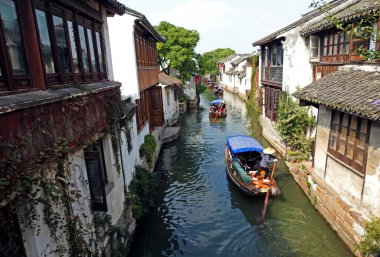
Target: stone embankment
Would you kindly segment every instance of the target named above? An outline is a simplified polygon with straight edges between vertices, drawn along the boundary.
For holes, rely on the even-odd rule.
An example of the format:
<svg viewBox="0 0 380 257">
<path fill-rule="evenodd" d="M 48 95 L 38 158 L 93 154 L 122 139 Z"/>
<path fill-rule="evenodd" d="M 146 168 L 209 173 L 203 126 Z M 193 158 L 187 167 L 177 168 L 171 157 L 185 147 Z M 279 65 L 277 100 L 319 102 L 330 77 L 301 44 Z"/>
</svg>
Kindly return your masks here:
<svg viewBox="0 0 380 257">
<path fill-rule="evenodd" d="M 314 174 L 311 162 L 304 161 L 300 163 L 294 163 L 286 162 L 290 172 L 295 180 L 299 185 L 310 200 L 311 204 L 317 209 L 339 236 L 349 247 L 353 251 L 355 255 L 360 256 L 358 252 L 355 252 L 355 245 L 360 242 L 361 238 L 359 235 L 364 234 L 363 225 L 364 221 L 361 217 L 361 215 L 350 206 L 343 202 L 336 191 L 330 186 L 326 184 L 323 179 L 313 174 Z"/>
</svg>

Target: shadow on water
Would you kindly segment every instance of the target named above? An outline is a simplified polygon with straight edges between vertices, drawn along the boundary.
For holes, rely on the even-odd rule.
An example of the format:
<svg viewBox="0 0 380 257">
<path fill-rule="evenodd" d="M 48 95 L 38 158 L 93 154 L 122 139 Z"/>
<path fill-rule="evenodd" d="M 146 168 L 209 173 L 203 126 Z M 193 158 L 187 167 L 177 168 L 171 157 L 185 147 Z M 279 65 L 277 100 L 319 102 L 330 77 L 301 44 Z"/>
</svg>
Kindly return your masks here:
<svg viewBox="0 0 380 257">
<path fill-rule="evenodd" d="M 224 160 L 224 150 L 227 137 L 238 134 L 254 135 L 265 146 L 270 145 L 260 136 L 261 129 L 257 120 L 258 114 L 247 109 L 244 102 L 232 94 L 225 93 L 224 99 L 227 103 L 228 114 L 226 119 L 219 119 L 215 122 L 210 121 L 208 114 L 208 104 L 212 99 L 201 96 L 201 108 L 189 112 L 180 120 L 181 134 L 177 140 L 163 148 L 155 169 L 159 183 L 155 208 L 148 217 L 139 223 L 129 256 L 135 257 L 166 256 L 227 256 L 265 256 L 271 257 L 281 256 L 285 257 L 292 256 L 300 257 L 309 256 L 328 257 L 353 256 L 347 248 L 315 210 L 294 180 L 281 160 L 278 165 L 278 171 L 275 176 L 283 194 L 275 198 L 270 198 L 264 230 L 257 230 L 258 217 L 263 205 L 263 198 L 249 198 L 244 195 L 227 179 Z"/>
</svg>

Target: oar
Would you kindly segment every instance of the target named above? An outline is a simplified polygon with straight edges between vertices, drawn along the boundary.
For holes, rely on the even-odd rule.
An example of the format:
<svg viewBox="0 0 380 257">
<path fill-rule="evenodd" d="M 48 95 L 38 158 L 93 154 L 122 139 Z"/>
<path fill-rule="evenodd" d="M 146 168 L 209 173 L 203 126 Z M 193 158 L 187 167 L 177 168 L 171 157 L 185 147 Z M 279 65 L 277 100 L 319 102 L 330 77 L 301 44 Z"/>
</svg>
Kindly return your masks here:
<svg viewBox="0 0 380 257">
<path fill-rule="evenodd" d="M 270 188 L 269 188 L 266 194 L 266 195 L 263 208 L 260 215 L 258 227 L 263 229 L 265 217 L 266 215 L 266 211 L 269 200 L 270 190 L 271 192 Z M 275 169 L 277 162 L 278 161 L 275 161 L 273 166 L 270 178 L 271 178 L 271 184 L 273 181 L 273 177 Z"/>
<path fill-rule="evenodd" d="M 218 109 L 214 118 L 213 123 L 215 122 L 218 116 L 219 111 L 221 108 L 222 104 L 221 104 Z"/>
</svg>

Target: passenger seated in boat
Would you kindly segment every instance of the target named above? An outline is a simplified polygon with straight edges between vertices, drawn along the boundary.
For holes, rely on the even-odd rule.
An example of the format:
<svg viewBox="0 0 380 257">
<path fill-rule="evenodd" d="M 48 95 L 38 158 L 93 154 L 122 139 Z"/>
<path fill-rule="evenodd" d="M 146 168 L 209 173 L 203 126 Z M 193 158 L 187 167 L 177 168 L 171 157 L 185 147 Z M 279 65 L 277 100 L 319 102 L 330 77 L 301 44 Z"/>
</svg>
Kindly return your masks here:
<svg viewBox="0 0 380 257">
<path fill-rule="evenodd" d="M 252 152 L 249 152 L 247 159 L 247 163 L 248 165 L 251 169 L 256 170 L 258 169 L 258 163 L 261 159 L 261 155 L 260 153 L 251 151 Z"/>
<path fill-rule="evenodd" d="M 247 172 L 251 169 L 250 168 L 248 165 L 246 160 L 248 159 L 244 156 L 244 153 L 240 153 L 242 154 L 236 155 L 236 156 L 238 160 L 241 167 Z"/>
</svg>

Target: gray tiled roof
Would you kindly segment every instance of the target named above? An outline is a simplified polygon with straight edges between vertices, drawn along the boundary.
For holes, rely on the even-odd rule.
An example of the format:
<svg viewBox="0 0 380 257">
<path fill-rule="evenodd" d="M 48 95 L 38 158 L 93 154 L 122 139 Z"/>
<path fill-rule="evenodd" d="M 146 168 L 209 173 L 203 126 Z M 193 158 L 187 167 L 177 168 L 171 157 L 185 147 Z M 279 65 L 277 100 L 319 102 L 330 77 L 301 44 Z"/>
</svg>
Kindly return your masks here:
<svg viewBox="0 0 380 257">
<path fill-rule="evenodd" d="M 297 27 L 314 18 L 322 14 L 319 8 L 317 8 L 305 14 L 300 19 L 281 29 L 257 41 L 251 44 L 254 46 L 257 46 L 265 44 L 270 42 L 277 38 L 280 35 L 292 29 Z M 334 0 L 329 3 L 325 5 L 328 5 L 328 8 L 333 8 L 347 1 L 348 0 Z"/>
<path fill-rule="evenodd" d="M 245 76 L 246 78 L 246 74 L 245 70 L 239 74 L 238 77 L 240 79 L 244 78 Z"/>
<path fill-rule="evenodd" d="M 239 55 L 236 54 L 233 54 L 217 62 L 218 63 L 224 63 L 231 60 L 235 57 Z"/>
<path fill-rule="evenodd" d="M 117 14 L 119 15 L 123 15 L 127 7 L 121 3 L 115 0 L 101 0 L 101 1 L 105 6 L 107 8 L 111 10 Z"/>
<path fill-rule="evenodd" d="M 174 77 L 168 75 L 162 72 L 160 73 L 159 74 L 159 82 L 164 85 L 168 86 L 173 85 L 182 85 L 182 81 Z"/>
<path fill-rule="evenodd" d="M 335 18 L 344 23 L 347 23 L 354 20 L 360 19 L 360 18 L 372 15 L 380 9 L 380 2 L 373 0 L 359 0 L 359 1 L 344 9 L 338 12 L 334 13 Z M 335 25 L 328 19 L 323 19 L 320 21 L 312 24 L 300 32 L 304 35 L 307 35 L 318 32 L 322 30 L 330 28 Z"/>
<path fill-rule="evenodd" d="M 293 94 L 296 98 L 309 102 L 326 106 L 338 110 L 354 114 L 372 120 L 380 121 L 380 73 L 357 70 L 338 70 L 308 85 L 299 91 Z"/>
</svg>

